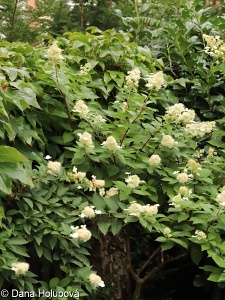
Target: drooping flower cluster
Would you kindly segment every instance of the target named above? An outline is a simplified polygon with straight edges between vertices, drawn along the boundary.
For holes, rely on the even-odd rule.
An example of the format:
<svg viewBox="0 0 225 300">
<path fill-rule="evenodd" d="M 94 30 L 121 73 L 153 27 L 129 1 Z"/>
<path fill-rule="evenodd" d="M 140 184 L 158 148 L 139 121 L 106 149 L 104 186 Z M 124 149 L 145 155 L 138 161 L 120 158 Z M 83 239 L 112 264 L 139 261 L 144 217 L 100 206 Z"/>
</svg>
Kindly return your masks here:
<svg viewBox="0 0 225 300">
<path fill-rule="evenodd" d="M 161 143 L 162 145 L 171 149 L 173 148 L 175 141 L 170 135 L 163 135 L 163 137 L 161 141 Z"/>
<path fill-rule="evenodd" d="M 87 62 L 89 63 L 86 63 L 82 66 L 80 68 L 80 74 L 81 76 L 85 76 L 89 73 L 92 68 L 91 63 Z"/>
<path fill-rule="evenodd" d="M 147 87 L 151 90 L 155 89 L 157 91 L 163 86 L 164 82 L 164 75 L 162 71 L 160 71 L 158 72 L 147 75 L 149 76 L 146 79 L 147 82 L 146 87 Z"/>
<path fill-rule="evenodd" d="M 79 142 L 85 147 L 93 147 L 93 143 L 91 134 L 87 132 L 83 132 L 85 133 L 80 133 L 76 134 L 79 136 Z"/>
<path fill-rule="evenodd" d="M 88 107 L 84 102 L 83 100 L 78 100 L 75 105 L 72 111 L 78 113 L 78 114 L 81 118 L 85 118 L 89 112 L 89 108 Z"/>
<path fill-rule="evenodd" d="M 57 173 L 59 173 L 61 169 L 61 163 L 59 162 L 48 161 L 48 162 L 47 166 L 49 170 L 48 169 L 48 174 Z"/>
<path fill-rule="evenodd" d="M 90 283 L 93 288 L 102 287 L 104 287 L 105 286 L 104 281 L 102 281 L 101 277 L 95 274 L 96 273 L 91 273 L 89 277 L 89 279 Z"/>
<path fill-rule="evenodd" d="M 16 275 L 25 274 L 29 269 L 29 265 L 28 263 L 20 262 L 15 262 L 17 263 L 13 263 L 11 266 L 11 270 L 15 272 Z"/>
<path fill-rule="evenodd" d="M 165 117 L 170 117 L 175 123 L 179 123 L 184 125 L 188 124 L 194 120 L 195 116 L 195 111 L 191 109 L 186 108 L 182 103 L 177 103 L 167 109 Z"/>
<path fill-rule="evenodd" d="M 132 86 L 137 86 L 138 88 L 141 73 L 140 72 L 139 68 L 136 68 L 130 71 L 128 71 L 128 74 L 125 79 L 126 79 L 126 85 L 129 86 L 129 85 Z"/>
<path fill-rule="evenodd" d="M 58 63 L 62 61 L 63 57 L 61 54 L 62 50 L 58 47 L 57 43 L 53 43 L 55 44 L 51 45 L 47 52 L 46 57 L 51 63 Z"/>
<path fill-rule="evenodd" d="M 212 36 L 204 34 L 203 33 L 203 38 L 207 45 L 204 49 L 204 52 L 208 54 L 213 57 L 218 58 L 222 58 L 224 61 L 225 57 L 225 44 L 223 40 L 221 40 L 219 36 Z"/>
<path fill-rule="evenodd" d="M 95 210 L 95 208 L 94 210 L 95 206 L 86 206 L 82 211 L 80 217 L 85 218 L 86 218 L 90 219 L 95 217 L 97 213 L 98 214 L 101 214 L 101 211 L 99 210 Z"/>
<path fill-rule="evenodd" d="M 86 227 L 86 225 L 81 225 L 79 229 L 79 226 L 73 227 L 75 226 L 71 226 L 71 228 L 73 231 L 72 235 L 71 233 L 70 236 L 70 237 L 75 238 L 79 241 L 82 242 L 86 242 L 91 239 L 92 234 L 91 233 Z"/>
<path fill-rule="evenodd" d="M 127 211 L 128 215 L 139 217 L 142 213 L 143 214 L 150 216 L 156 215 L 158 212 L 158 204 L 152 205 L 148 204 L 146 205 L 142 205 L 138 203 L 134 202 L 126 209 L 123 210 Z"/>
<path fill-rule="evenodd" d="M 109 136 L 101 145 L 108 149 L 109 150 L 113 152 L 120 148 L 121 148 L 117 143 L 117 142 L 113 136 Z"/>
<path fill-rule="evenodd" d="M 159 155 L 155 154 L 153 154 L 149 159 L 149 165 L 153 167 L 157 166 L 161 163 L 161 159 Z"/>
<path fill-rule="evenodd" d="M 138 187 L 141 182 L 145 182 L 141 180 L 140 180 L 139 176 L 135 175 L 130 175 L 125 179 L 125 183 L 126 182 L 128 187 L 133 188 L 134 188 Z"/>
<path fill-rule="evenodd" d="M 199 230 L 196 230 L 195 233 L 196 234 L 191 237 L 198 239 L 196 240 L 204 240 L 208 237 L 206 235 L 203 231 Z"/>
<path fill-rule="evenodd" d="M 190 134 L 190 135 L 194 137 L 198 136 L 202 137 L 206 134 L 211 132 L 214 129 L 215 125 L 215 121 L 209 121 L 207 122 L 201 122 L 197 123 L 193 122 L 189 124 L 186 125 L 185 131 Z"/>
</svg>

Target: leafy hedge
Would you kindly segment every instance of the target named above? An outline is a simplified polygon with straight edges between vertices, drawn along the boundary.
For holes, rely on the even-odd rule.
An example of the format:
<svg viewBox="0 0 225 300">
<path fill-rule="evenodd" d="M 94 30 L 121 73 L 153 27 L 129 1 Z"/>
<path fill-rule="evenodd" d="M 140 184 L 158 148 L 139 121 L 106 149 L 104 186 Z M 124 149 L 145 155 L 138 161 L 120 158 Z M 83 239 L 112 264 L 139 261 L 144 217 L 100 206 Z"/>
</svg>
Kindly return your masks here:
<svg viewBox="0 0 225 300">
<path fill-rule="evenodd" d="M 1 288 L 31 291 L 44 290 L 78 291 L 81 299 L 140 299 L 142 289 L 147 282 L 166 275 L 170 266 L 189 258 L 198 266 L 209 280 L 224 283 L 224 184 L 224 169 L 223 116 L 216 109 L 211 117 L 202 106 L 196 113 L 191 109 L 190 100 L 197 109 L 197 97 L 201 102 L 207 91 L 218 96 L 218 89 L 222 86 L 224 63 L 204 52 L 203 30 L 194 38 L 185 37 L 188 29 L 178 22 L 180 33 L 173 34 L 173 28 L 168 29 L 170 44 L 169 61 L 163 57 L 154 58 L 152 50 L 134 43 L 132 34 L 109 30 L 102 32 L 92 26 L 85 35 L 78 32 L 66 34 L 51 45 L 35 48 L 26 44 L 1 42 L 1 117 L 0 127 L 2 155 L 9 155 L 0 162 L 0 189 L 2 194 L 1 225 L 1 250 L 0 265 L 2 270 L 0 278 Z M 28 262 L 31 269 L 20 276 L 15 268 L 15 262 Z M 185 70 L 187 55 L 197 69 L 193 72 L 190 66 Z M 182 62 L 174 72 L 174 60 Z M 220 85 L 214 86 L 216 78 Z"/>
</svg>

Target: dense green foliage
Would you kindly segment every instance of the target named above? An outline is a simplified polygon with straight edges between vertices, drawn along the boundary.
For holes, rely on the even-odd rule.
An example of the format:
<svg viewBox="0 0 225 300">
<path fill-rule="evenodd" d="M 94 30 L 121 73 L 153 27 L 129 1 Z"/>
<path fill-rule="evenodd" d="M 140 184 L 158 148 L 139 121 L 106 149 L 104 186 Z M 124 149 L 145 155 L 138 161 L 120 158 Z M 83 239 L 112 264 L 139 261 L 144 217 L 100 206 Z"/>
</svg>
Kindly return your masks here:
<svg viewBox="0 0 225 300">
<path fill-rule="evenodd" d="M 134 3 L 135 16 L 122 18 L 121 27 L 133 33 L 118 32 L 114 30 L 103 31 L 91 26 L 85 34 L 78 32 L 68 33 L 54 41 L 50 39 L 51 46 L 35 47 L 22 43 L 0 42 L 0 114 L 0 154 L 1 228 L 0 285 L 1 289 L 28 291 L 48 290 L 79 291 L 80 299 L 149 299 L 149 292 L 155 296 L 148 283 L 177 274 L 177 263 L 200 268 L 193 276 L 195 286 L 205 285 L 207 280 L 218 283 L 219 288 L 223 289 L 225 280 L 224 199 L 224 93 L 223 89 L 225 69 L 223 55 L 211 56 L 206 50 L 207 43 L 204 34 L 215 36 L 220 35 L 223 46 L 223 17 L 208 18 L 209 10 L 194 4 L 188 7 L 180 5 L 180 19 L 176 16 L 166 23 L 166 18 L 157 22 L 144 15 L 150 12 L 150 5 Z M 12 270 L 12 264 L 18 261 L 30 263 L 29 271 L 19 275 Z M 93 284 L 89 277 L 92 272 L 99 274 L 106 285 Z M 170 286 L 159 295 L 166 298 L 173 291 Z M 87 228 L 73 228 L 85 224 Z M 47 299 L 36 295 L 35 299 Z"/>
</svg>

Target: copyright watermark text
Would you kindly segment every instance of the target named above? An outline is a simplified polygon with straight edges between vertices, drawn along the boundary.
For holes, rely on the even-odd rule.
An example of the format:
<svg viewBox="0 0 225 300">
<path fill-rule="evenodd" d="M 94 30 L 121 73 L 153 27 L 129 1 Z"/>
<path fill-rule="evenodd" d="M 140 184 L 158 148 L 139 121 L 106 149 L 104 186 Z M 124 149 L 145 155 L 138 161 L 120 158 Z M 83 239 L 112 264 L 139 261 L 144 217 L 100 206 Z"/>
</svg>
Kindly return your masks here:
<svg viewBox="0 0 225 300">
<path fill-rule="evenodd" d="M 72 291 L 68 291 L 52 290 L 52 289 L 48 291 L 46 290 L 38 290 L 37 292 L 31 291 L 20 291 L 16 289 L 13 289 L 9 291 L 5 289 L 4 289 L 0 291 L 0 295 L 2 298 L 6 298 L 10 296 L 10 298 L 24 298 L 24 297 L 28 298 L 39 297 L 43 297 L 46 299 L 51 298 L 49 299 L 56 298 L 62 298 L 64 297 L 78 299 L 79 297 L 79 292 L 78 290 Z"/>
</svg>

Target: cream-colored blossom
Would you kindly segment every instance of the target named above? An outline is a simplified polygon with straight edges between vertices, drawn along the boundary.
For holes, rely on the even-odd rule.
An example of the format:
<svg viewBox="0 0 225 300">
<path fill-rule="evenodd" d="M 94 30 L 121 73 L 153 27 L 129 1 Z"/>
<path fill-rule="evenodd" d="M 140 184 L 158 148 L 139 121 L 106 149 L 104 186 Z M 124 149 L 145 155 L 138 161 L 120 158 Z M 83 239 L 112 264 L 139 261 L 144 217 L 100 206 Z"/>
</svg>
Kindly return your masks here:
<svg viewBox="0 0 225 300">
<path fill-rule="evenodd" d="M 183 172 L 181 174 L 180 172 L 177 176 L 177 180 L 181 183 L 184 183 L 188 181 L 189 177 L 187 173 Z"/>
<path fill-rule="evenodd" d="M 148 87 L 150 90 L 155 89 L 157 91 L 161 88 L 164 83 L 164 75 L 162 71 L 158 71 L 160 72 L 153 73 L 148 75 L 148 77 L 146 79 L 147 82 L 146 87 Z"/>
<path fill-rule="evenodd" d="M 102 198 L 105 194 L 105 188 L 99 188 L 99 194 Z"/>
<path fill-rule="evenodd" d="M 77 135 L 79 136 L 79 140 L 81 144 L 85 147 L 90 146 L 88 147 L 93 146 L 93 143 L 91 134 L 87 132 L 82 133 L 84 134 L 78 133 Z"/>
<path fill-rule="evenodd" d="M 92 182 L 94 187 L 100 189 L 104 187 L 105 185 L 105 180 L 96 179 L 96 176 L 92 175 Z"/>
<path fill-rule="evenodd" d="M 190 195 L 192 191 L 185 186 L 180 186 L 179 188 L 179 192 L 182 196 L 186 197 Z"/>
<path fill-rule="evenodd" d="M 111 187 L 107 192 L 106 190 L 106 198 L 109 198 L 119 194 L 119 190 L 115 187 Z"/>
<path fill-rule="evenodd" d="M 48 161 L 48 162 L 47 166 L 49 170 L 55 173 L 59 173 L 61 169 L 61 163 L 59 162 Z"/>
<path fill-rule="evenodd" d="M 168 117 L 169 116 L 174 122 L 183 124 L 184 125 L 188 124 L 193 121 L 195 117 L 195 113 L 194 110 L 191 110 L 187 108 L 182 104 L 181 103 L 177 103 L 167 109 L 166 113 L 166 117 Z"/>
<path fill-rule="evenodd" d="M 210 147 L 209 146 L 207 158 L 210 158 L 217 155 L 217 153 L 214 148 Z"/>
<path fill-rule="evenodd" d="M 117 142 L 113 136 L 109 136 L 101 145 L 108 149 L 109 150 L 114 152 L 115 151 L 120 148 L 121 148 L 117 143 Z"/>
<path fill-rule="evenodd" d="M 82 66 L 80 68 L 80 74 L 81 76 L 85 76 L 89 73 L 92 68 L 91 63 L 88 62 L 86 63 Z"/>
<path fill-rule="evenodd" d="M 69 235 L 73 238 L 77 238 L 76 239 L 81 242 L 86 242 L 91 239 L 92 234 L 91 233 L 86 227 L 86 225 L 81 225 L 79 229 L 79 227 L 75 227 L 71 226 L 71 228 L 73 231 L 73 233 Z"/>
<path fill-rule="evenodd" d="M 148 204 L 144 207 L 144 211 L 143 212 L 147 215 L 154 215 L 158 213 L 158 207 L 159 205 L 158 204 L 152 205 Z"/>
<path fill-rule="evenodd" d="M 84 102 L 83 100 L 78 100 L 75 105 L 72 111 L 78 113 L 81 118 L 85 118 L 89 112 L 89 108 L 88 107 Z"/>
<path fill-rule="evenodd" d="M 168 238 L 172 237 L 171 230 L 169 227 L 165 227 L 163 231 L 164 236 L 166 236 Z"/>
<path fill-rule="evenodd" d="M 28 263 L 20 262 L 15 262 L 17 263 L 12 263 L 11 268 L 11 270 L 15 272 L 16 275 L 25 274 L 27 271 L 28 273 L 29 268 L 29 264 Z"/>
<path fill-rule="evenodd" d="M 180 192 L 178 195 L 174 196 L 171 200 L 171 205 L 175 207 L 175 208 L 179 208 L 181 206 L 180 203 L 180 202 L 184 200 L 181 196 Z"/>
<path fill-rule="evenodd" d="M 196 230 L 195 233 L 196 234 L 191 237 L 198 239 L 196 240 L 204 240 L 208 237 L 206 235 L 203 231 L 199 230 Z"/>
<path fill-rule="evenodd" d="M 89 279 L 90 283 L 93 288 L 102 287 L 104 287 L 105 286 L 104 281 L 102 281 L 101 277 L 95 274 L 96 273 L 91 273 L 89 277 Z"/>
<path fill-rule="evenodd" d="M 136 68 L 130 71 L 128 71 L 128 74 L 125 79 L 126 79 L 126 85 L 129 86 L 129 85 L 134 86 L 138 86 L 139 84 L 140 76 L 141 74 L 139 68 Z"/>
<path fill-rule="evenodd" d="M 161 161 L 161 159 L 159 155 L 155 154 L 153 154 L 149 159 L 149 165 L 154 167 L 155 166 L 159 165 Z"/>
<path fill-rule="evenodd" d="M 189 159 L 186 165 L 187 168 L 190 169 L 193 174 L 198 174 L 202 169 L 199 163 L 197 162 L 193 159 Z"/>
<path fill-rule="evenodd" d="M 222 189 L 221 193 L 218 193 L 216 197 L 216 201 L 222 206 L 225 206 L 225 190 Z"/>
<path fill-rule="evenodd" d="M 128 214 L 132 216 L 136 216 L 139 217 L 141 213 L 145 212 L 144 211 L 144 207 L 141 205 L 135 202 L 131 204 L 128 208 L 129 209 L 124 209 L 127 210 Z"/>
<path fill-rule="evenodd" d="M 136 188 L 141 182 L 145 182 L 143 181 L 141 181 L 139 177 L 136 175 L 130 175 L 125 179 L 125 183 L 126 182 L 128 187 L 132 188 Z"/>
<path fill-rule="evenodd" d="M 213 57 L 218 58 L 222 58 L 224 61 L 225 57 L 225 44 L 223 40 L 221 40 L 219 36 L 212 36 L 204 34 L 203 33 L 203 38 L 207 45 L 205 46 L 204 51 L 206 53 Z"/>
<path fill-rule="evenodd" d="M 206 122 L 202 122 L 196 123 L 194 122 L 186 125 L 185 131 L 191 135 L 191 136 L 195 137 L 197 136 L 202 137 L 206 134 L 211 132 L 214 129 L 215 125 L 215 121 L 210 121 Z"/>
<path fill-rule="evenodd" d="M 161 143 L 162 145 L 167 147 L 171 149 L 172 148 L 173 148 L 175 142 L 173 138 L 169 135 L 163 135 L 163 139 L 162 137 Z"/>
<path fill-rule="evenodd" d="M 51 45 L 47 52 L 46 57 L 47 58 L 48 58 L 51 63 L 59 63 L 63 58 L 63 56 L 61 54 L 62 50 L 58 47 L 57 43 L 53 43 L 55 44 Z"/>
<path fill-rule="evenodd" d="M 93 123 L 94 125 L 98 125 L 98 126 L 102 124 L 102 123 L 106 123 L 106 119 L 105 119 L 100 115 L 96 115 L 95 117 L 94 115 Z"/>
<path fill-rule="evenodd" d="M 80 217 L 85 218 L 85 217 L 90 219 L 95 217 L 95 209 L 94 211 L 93 207 L 89 206 L 86 206 L 82 211 Z"/>
</svg>

